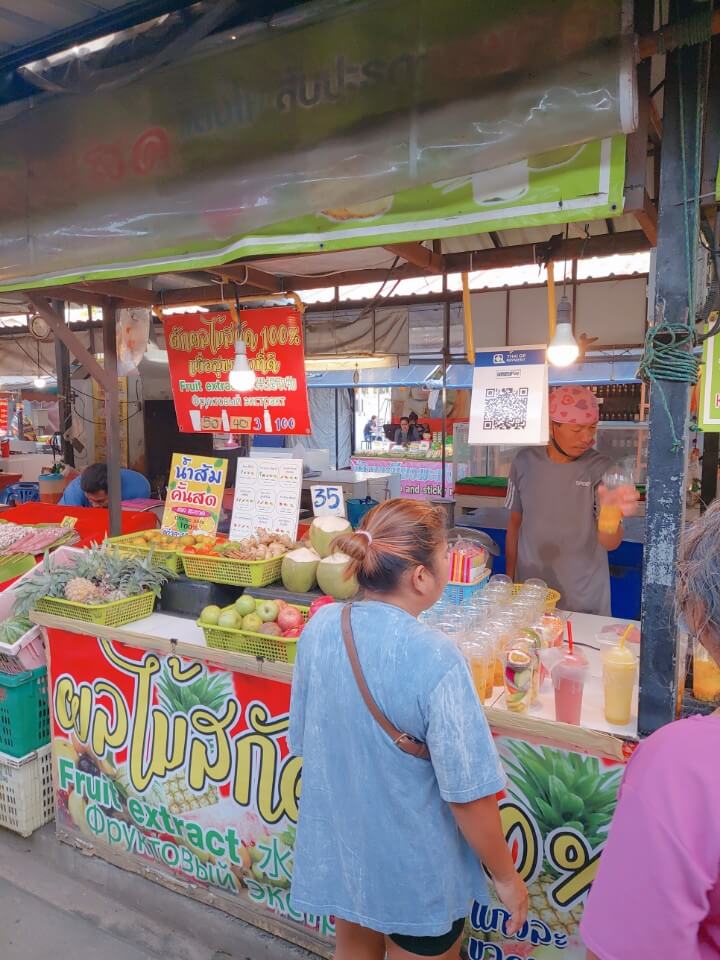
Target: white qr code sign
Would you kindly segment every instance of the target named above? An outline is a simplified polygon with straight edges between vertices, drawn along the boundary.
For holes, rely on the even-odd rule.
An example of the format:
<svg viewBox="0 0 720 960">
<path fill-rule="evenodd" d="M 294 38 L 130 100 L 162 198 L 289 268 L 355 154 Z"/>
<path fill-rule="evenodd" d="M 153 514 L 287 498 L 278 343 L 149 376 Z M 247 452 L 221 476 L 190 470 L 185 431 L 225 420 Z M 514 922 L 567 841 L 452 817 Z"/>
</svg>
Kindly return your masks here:
<svg viewBox="0 0 720 960">
<path fill-rule="evenodd" d="M 477 351 L 476 355 L 470 416 L 469 442 L 473 444 L 492 445 L 530 445 L 546 443 L 548 439 L 548 374 L 545 348 L 540 345 L 507 349 Z"/>
</svg>

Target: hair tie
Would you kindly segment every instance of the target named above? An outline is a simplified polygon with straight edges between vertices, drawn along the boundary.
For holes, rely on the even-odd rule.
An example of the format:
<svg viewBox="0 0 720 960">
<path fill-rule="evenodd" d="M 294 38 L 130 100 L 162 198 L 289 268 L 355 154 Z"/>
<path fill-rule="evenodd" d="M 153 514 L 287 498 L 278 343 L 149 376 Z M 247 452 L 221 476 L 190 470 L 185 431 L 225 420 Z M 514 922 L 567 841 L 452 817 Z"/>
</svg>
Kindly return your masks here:
<svg viewBox="0 0 720 960">
<path fill-rule="evenodd" d="M 373 538 L 369 532 L 365 530 L 357 530 L 356 533 L 363 536 L 367 539 L 369 545 L 373 543 Z"/>
</svg>

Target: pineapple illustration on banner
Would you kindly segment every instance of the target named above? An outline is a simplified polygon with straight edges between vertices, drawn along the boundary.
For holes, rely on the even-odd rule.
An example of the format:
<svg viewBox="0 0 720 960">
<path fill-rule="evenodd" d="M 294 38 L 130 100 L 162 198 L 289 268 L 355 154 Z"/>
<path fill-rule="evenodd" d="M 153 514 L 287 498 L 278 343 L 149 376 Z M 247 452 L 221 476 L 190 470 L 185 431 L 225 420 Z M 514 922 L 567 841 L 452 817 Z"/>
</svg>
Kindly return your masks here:
<svg viewBox="0 0 720 960">
<path fill-rule="evenodd" d="M 553 746 L 540 746 L 499 736 L 495 741 L 508 777 L 508 787 L 500 803 L 503 825 L 519 871 L 528 885 L 530 899 L 528 921 L 515 938 L 508 939 L 503 932 L 507 914 L 497 901 L 487 906 L 475 904 L 471 915 L 467 951 L 471 960 L 584 960 L 585 954 L 578 928 L 587 894 L 595 876 L 615 806 L 623 767 L 621 763 L 575 753 Z"/>
</svg>

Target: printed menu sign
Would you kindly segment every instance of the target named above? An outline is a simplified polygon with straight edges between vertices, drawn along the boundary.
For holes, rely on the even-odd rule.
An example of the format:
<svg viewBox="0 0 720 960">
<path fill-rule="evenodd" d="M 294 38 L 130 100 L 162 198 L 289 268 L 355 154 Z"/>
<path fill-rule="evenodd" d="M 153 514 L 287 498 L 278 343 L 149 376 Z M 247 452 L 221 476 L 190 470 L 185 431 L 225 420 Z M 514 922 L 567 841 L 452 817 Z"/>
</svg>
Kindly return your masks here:
<svg viewBox="0 0 720 960">
<path fill-rule="evenodd" d="M 297 535 L 303 464 L 301 460 L 239 458 L 237 463 L 234 504 L 230 532 L 230 540 L 240 540 L 254 534 L 259 527 L 274 533 L 285 534 L 294 539 Z"/>
<path fill-rule="evenodd" d="M 161 525 L 163 532 L 175 536 L 198 534 L 212 536 L 216 534 L 221 512 L 227 465 L 227 460 L 220 458 L 175 454 L 172 459 L 164 512 Z"/>
<path fill-rule="evenodd" d="M 194 433 L 202 432 L 265 435 L 311 434 L 306 382 L 301 313 L 291 308 L 267 308 L 217 312 L 165 317 L 164 326 L 170 376 L 178 425 L 181 432 Z M 246 346 L 248 363 L 257 376 L 253 390 L 240 392 L 229 383 L 229 374 L 233 367 L 238 330 Z"/>
<path fill-rule="evenodd" d="M 490 350 L 478 350 L 476 354 L 471 403 L 469 430 L 470 444 L 493 445 L 536 445 L 548 442 L 549 431 L 548 410 L 548 373 L 545 347 L 540 346 Z"/>
</svg>

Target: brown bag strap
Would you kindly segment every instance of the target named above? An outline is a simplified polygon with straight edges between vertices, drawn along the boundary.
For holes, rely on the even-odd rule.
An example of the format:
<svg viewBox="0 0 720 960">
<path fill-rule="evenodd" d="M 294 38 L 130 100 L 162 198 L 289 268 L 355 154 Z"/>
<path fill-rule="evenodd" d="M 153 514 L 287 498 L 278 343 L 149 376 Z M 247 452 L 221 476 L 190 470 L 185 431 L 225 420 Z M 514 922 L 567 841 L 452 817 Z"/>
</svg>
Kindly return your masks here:
<svg viewBox="0 0 720 960">
<path fill-rule="evenodd" d="M 426 744 L 409 735 L 398 730 L 380 710 L 369 689 L 363 673 L 353 635 L 351 620 L 351 610 L 352 604 L 346 604 L 342 610 L 341 619 L 342 632 L 345 647 L 359 691 L 369 711 L 375 720 L 397 747 L 406 753 L 420 759 L 430 760 L 430 753 Z"/>
</svg>

